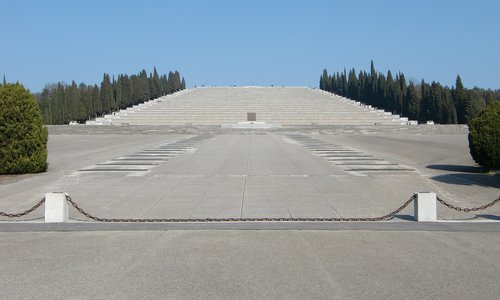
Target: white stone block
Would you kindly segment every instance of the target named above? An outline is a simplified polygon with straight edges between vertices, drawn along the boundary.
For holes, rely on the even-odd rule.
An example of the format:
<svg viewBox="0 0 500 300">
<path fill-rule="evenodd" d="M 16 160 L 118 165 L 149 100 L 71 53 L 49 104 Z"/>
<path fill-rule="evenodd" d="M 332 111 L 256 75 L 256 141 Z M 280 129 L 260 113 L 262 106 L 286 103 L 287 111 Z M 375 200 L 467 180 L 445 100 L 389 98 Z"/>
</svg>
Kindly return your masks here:
<svg viewBox="0 0 500 300">
<path fill-rule="evenodd" d="M 424 192 L 426 193 L 417 193 L 417 197 L 414 202 L 414 211 L 415 219 L 419 222 L 433 222 L 437 221 L 437 216 L 436 193 L 430 193 Z"/>
<path fill-rule="evenodd" d="M 47 193 L 45 196 L 45 223 L 51 223 L 68 222 L 68 207 L 66 199 L 66 195 L 63 193 Z"/>
</svg>

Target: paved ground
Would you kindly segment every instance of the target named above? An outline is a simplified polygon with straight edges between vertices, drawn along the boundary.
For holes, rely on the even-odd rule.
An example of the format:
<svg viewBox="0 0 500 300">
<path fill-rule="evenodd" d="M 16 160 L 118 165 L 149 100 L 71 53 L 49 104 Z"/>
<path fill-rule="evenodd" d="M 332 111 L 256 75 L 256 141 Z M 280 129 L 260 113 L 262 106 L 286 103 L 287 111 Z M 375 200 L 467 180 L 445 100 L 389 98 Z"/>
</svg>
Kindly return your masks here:
<svg viewBox="0 0 500 300">
<path fill-rule="evenodd" d="M 500 274 L 500 239 L 498 233 L 467 232 L 300 231 L 129 231 L 122 232 L 4 233 L 0 235 L 0 254 L 2 261 L 0 276 L 1 298 L 10 299 L 139 299 L 338 299 L 498 299 Z"/>
<path fill-rule="evenodd" d="M 219 299 L 239 298 L 316 299 L 418 299 L 497 298 L 499 293 L 500 255 L 499 224 L 500 206 L 475 214 L 460 214 L 438 206 L 439 217 L 443 219 L 484 221 L 470 224 L 445 223 L 425 224 L 412 222 L 412 208 L 405 209 L 390 223 L 321 223 L 143 224 L 139 225 L 83 223 L 75 221 L 86 220 L 73 209 L 70 213 L 73 223 L 62 226 L 42 224 L 43 209 L 26 218 L 32 222 L 18 223 L 0 222 L 0 255 L 3 264 L 0 273 L 0 298 L 11 299 L 83 298 L 116 299 L 158 298 Z M 0 177 L 0 211 L 18 211 L 30 206 L 48 191 L 66 191 L 84 208 L 102 217 L 153 217 L 196 218 L 203 217 L 300 216 L 377 216 L 392 210 L 417 191 L 433 191 L 456 204 L 471 206 L 481 204 L 498 197 L 500 189 L 498 175 L 479 173 L 468 153 L 465 132 L 459 127 L 377 128 L 370 127 L 294 128 L 267 131 L 251 130 L 240 131 L 209 128 L 90 128 L 83 127 L 52 127 L 49 141 L 49 170 L 46 174 Z"/>
<path fill-rule="evenodd" d="M 14 211 L 29 207 L 47 192 L 57 191 L 68 192 L 82 207 L 99 216 L 106 217 L 141 218 L 296 217 L 345 217 L 378 216 L 395 209 L 417 191 L 432 191 L 456 204 L 467 206 L 478 205 L 498 197 L 500 185 L 497 175 L 479 173 L 469 155 L 466 137 L 460 130 L 457 134 L 405 135 L 380 132 L 373 134 L 319 134 L 305 130 L 301 131 L 255 132 L 203 132 L 199 134 L 164 134 L 160 133 L 142 135 L 119 132 L 112 134 L 51 134 L 49 141 L 49 173 L 17 178 L 2 177 L 0 210 Z M 500 206 L 478 214 L 460 214 L 439 206 L 439 216 L 444 219 L 496 218 L 500 213 Z M 408 220 L 413 213 L 411 207 L 402 212 L 397 220 Z M 44 215 L 41 210 L 26 219 L 35 219 Z M 73 210 L 70 215 L 74 219 L 83 219 Z"/>
</svg>

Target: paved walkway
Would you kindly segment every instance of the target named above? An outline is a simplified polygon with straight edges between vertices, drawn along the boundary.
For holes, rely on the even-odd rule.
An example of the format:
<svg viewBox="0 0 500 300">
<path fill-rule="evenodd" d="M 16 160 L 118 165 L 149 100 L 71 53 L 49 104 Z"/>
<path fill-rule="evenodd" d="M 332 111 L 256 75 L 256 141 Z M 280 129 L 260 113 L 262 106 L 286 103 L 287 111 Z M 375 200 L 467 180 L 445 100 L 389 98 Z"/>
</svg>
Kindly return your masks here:
<svg viewBox="0 0 500 300">
<path fill-rule="evenodd" d="M 500 207 L 496 206 L 484 212 L 460 214 L 438 205 L 439 218 L 481 220 L 476 223 L 452 223 L 424 224 L 411 221 L 412 208 L 405 209 L 391 222 L 367 223 L 259 223 L 110 224 L 81 222 L 84 218 L 71 209 L 72 222 L 62 226 L 42 223 L 43 210 L 29 216 L 34 221 L 20 223 L 0 222 L 0 256 L 2 260 L 0 287 L 3 297 L 11 299 L 84 298 L 111 299 L 164 298 L 183 299 L 454 299 L 460 298 L 491 299 L 499 296 L 500 244 L 498 232 Z M 478 173 L 469 156 L 465 134 L 389 134 L 372 129 L 368 132 L 318 135 L 314 130 L 220 132 L 216 130 L 162 133 L 153 129 L 146 134 L 136 134 L 125 127 L 100 129 L 97 134 L 85 126 L 49 135 L 49 171 L 45 174 L 0 177 L 0 210 L 15 211 L 27 208 L 49 191 L 66 191 L 83 207 L 101 217 L 171 217 L 176 218 L 274 216 L 376 216 L 392 210 L 417 191 L 433 191 L 455 203 L 466 206 L 479 205 L 498 196 L 500 189 L 497 175 Z"/>
<path fill-rule="evenodd" d="M 283 217 L 370 217 L 382 215 L 396 209 L 416 191 L 433 191 L 457 204 L 469 206 L 481 204 L 498 197 L 499 189 L 495 176 L 476 174 L 476 181 L 461 181 L 457 172 L 427 167 L 441 165 L 444 169 L 445 162 L 472 164 L 463 146 L 457 147 L 465 137 L 460 135 L 413 137 L 395 135 L 385 136 L 344 136 L 304 134 L 300 133 L 246 134 L 144 135 L 50 135 L 50 169 L 48 173 L 36 175 L 20 181 L 0 185 L 0 192 L 4 195 L 0 207 L 3 211 L 15 211 L 28 207 L 50 190 L 68 192 L 79 205 L 97 216 L 113 218 L 196 218 Z M 439 206 L 440 218 L 463 219 L 478 218 L 495 219 L 500 212 L 500 207 L 491 208 L 488 213 L 460 214 Z M 414 209 L 410 207 L 401 212 L 395 221 L 410 220 Z M 80 220 L 86 219 L 72 210 L 71 219 Z M 27 219 L 42 217 L 41 211 Z"/>
</svg>

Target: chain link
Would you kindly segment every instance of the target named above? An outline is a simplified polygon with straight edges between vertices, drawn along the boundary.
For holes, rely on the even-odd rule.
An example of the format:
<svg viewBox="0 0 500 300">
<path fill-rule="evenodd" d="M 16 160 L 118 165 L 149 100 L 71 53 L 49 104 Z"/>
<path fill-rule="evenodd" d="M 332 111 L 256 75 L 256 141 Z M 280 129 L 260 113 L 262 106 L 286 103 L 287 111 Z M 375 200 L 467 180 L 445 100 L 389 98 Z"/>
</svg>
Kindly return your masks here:
<svg viewBox="0 0 500 300">
<path fill-rule="evenodd" d="M 29 209 L 22 212 L 16 213 L 8 213 L 0 211 L 0 216 L 2 216 L 12 218 L 16 218 L 24 216 L 29 214 L 34 211 L 42 205 L 45 201 L 45 197 L 44 197 L 35 205 Z"/>
<path fill-rule="evenodd" d="M 291 222 L 366 222 L 381 221 L 390 219 L 405 208 L 416 199 L 416 194 L 415 194 L 399 207 L 395 210 L 385 215 L 377 217 L 352 217 L 344 218 L 346 217 L 334 218 L 297 218 L 291 217 L 273 218 L 269 217 L 255 218 L 207 218 L 191 219 L 187 218 L 175 219 L 168 219 L 164 218 L 156 219 L 149 218 L 143 219 L 121 218 L 102 218 L 92 215 L 81 208 L 72 200 L 70 196 L 66 195 L 66 200 L 81 214 L 92 220 L 99 222 L 133 223 L 151 223 L 155 222 L 174 223 L 181 223 L 194 222 L 196 223 L 217 222 Z"/>
<path fill-rule="evenodd" d="M 438 201 L 445 206 L 449 208 L 460 212 L 464 212 L 477 211 L 484 210 L 494 205 L 500 201 L 500 196 L 496 199 L 484 205 L 477 207 L 468 208 L 464 208 L 453 205 L 449 203 L 437 196 L 437 201 Z"/>
</svg>

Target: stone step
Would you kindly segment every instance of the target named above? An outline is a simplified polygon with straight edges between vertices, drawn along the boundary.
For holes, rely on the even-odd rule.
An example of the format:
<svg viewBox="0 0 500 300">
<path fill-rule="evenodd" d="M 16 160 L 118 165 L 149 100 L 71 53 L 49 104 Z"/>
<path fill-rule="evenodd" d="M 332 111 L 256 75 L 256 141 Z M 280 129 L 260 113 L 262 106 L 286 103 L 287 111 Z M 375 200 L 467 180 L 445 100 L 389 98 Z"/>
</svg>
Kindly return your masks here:
<svg viewBox="0 0 500 300">
<path fill-rule="evenodd" d="M 96 124 L 110 124 L 117 125 L 121 124 L 140 125 L 184 125 L 188 123 L 195 125 L 219 125 L 246 121 L 248 111 L 256 113 L 257 121 L 287 125 L 362 125 L 385 124 L 407 124 L 408 120 L 346 98 L 322 91 L 301 87 L 216 87 L 212 88 L 205 87 L 181 91 L 172 95 L 168 95 L 133 106 L 89 122 Z"/>
</svg>

